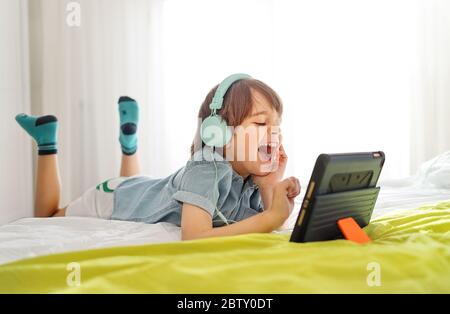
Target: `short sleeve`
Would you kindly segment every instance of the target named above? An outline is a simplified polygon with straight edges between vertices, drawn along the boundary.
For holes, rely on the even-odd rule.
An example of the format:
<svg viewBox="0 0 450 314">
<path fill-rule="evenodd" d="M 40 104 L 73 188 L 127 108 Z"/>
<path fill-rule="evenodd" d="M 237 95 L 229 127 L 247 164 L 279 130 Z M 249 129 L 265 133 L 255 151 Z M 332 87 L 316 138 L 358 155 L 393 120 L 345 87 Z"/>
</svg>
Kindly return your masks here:
<svg viewBox="0 0 450 314">
<path fill-rule="evenodd" d="M 230 191 L 232 179 L 232 169 L 228 162 L 220 161 L 216 161 L 216 165 L 210 161 L 189 161 L 182 176 L 178 191 L 174 193 L 173 198 L 175 200 L 182 203 L 187 203 L 205 209 L 213 218 L 218 201 L 226 198 Z M 216 166 L 217 168 L 217 181 L 216 178 Z"/>
</svg>

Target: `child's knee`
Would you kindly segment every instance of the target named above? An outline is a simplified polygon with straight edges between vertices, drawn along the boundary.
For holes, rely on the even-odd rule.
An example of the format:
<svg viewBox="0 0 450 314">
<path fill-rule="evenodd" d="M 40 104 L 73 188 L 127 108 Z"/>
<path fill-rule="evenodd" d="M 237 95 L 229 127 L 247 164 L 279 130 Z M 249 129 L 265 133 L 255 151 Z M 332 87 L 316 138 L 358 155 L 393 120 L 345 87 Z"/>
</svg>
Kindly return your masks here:
<svg viewBox="0 0 450 314">
<path fill-rule="evenodd" d="M 52 217 L 64 217 L 66 212 L 66 208 L 68 207 L 60 209 L 59 209 L 54 213 Z"/>
</svg>

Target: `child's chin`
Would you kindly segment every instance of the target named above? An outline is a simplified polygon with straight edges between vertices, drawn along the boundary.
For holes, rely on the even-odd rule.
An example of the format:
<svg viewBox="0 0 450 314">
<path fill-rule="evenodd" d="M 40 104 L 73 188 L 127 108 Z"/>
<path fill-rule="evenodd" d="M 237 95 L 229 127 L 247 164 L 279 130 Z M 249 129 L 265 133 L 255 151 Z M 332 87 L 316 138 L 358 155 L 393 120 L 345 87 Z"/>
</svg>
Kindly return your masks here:
<svg viewBox="0 0 450 314">
<path fill-rule="evenodd" d="M 270 163 L 260 163 L 256 170 L 256 171 L 255 175 L 262 176 L 266 176 L 273 172 L 273 165 Z"/>
<path fill-rule="evenodd" d="M 257 172 L 252 173 L 252 175 L 263 177 L 268 175 L 271 173 L 269 172 L 255 171 Z"/>
</svg>

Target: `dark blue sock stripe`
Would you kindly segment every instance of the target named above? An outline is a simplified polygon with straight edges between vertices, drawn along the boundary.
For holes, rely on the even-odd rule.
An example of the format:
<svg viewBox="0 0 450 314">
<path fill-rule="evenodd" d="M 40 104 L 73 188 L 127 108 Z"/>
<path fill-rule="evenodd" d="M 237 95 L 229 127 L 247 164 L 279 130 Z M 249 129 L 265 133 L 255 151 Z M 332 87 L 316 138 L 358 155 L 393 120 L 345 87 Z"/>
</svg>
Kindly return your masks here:
<svg viewBox="0 0 450 314">
<path fill-rule="evenodd" d="M 131 151 L 125 151 L 122 147 L 122 153 L 127 156 L 131 156 L 135 154 L 137 150 L 137 148 Z"/>
<path fill-rule="evenodd" d="M 38 155 L 42 156 L 49 155 L 57 154 L 57 149 L 43 150 L 39 149 L 38 151 Z"/>
</svg>

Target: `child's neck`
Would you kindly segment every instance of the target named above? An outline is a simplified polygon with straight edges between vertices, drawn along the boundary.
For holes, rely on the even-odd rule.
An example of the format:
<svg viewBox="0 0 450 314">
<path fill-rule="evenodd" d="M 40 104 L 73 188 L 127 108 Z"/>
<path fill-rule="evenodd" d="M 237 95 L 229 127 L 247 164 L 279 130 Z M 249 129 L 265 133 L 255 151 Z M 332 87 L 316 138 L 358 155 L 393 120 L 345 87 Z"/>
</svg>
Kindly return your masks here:
<svg viewBox="0 0 450 314">
<path fill-rule="evenodd" d="M 250 174 L 240 162 L 236 161 L 229 161 L 234 171 L 244 179 L 242 180 L 247 180 L 250 175 Z M 225 159 L 226 159 L 226 154 L 227 150 L 225 148 L 222 153 Z"/>
</svg>

